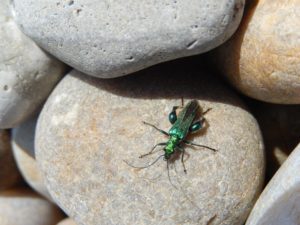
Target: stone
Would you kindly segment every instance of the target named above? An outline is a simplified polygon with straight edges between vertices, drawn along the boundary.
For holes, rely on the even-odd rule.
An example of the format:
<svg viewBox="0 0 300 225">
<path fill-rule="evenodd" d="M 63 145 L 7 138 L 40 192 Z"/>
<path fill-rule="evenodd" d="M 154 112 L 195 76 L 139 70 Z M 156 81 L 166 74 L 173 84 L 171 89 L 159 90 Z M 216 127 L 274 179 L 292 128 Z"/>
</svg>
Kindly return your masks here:
<svg viewBox="0 0 300 225">
<path fill-rule="evenodd" d="M 1 191 L 10 187 L 16 184 L 21 181 L 21 177 L 14 160 L 11 148 L 10 139 L 10 135 L 8 131 L 6 130 L 0 130 L 0 191 Z"/>
<path fill-rule="evenodd" d="M 63 218 L 64 216 L 61 210 L 53 204 L 49 202 L 32 191 L 28 189 L 22 188 L 8 190 L 0 192 L 0 224 L 3 225 L 51 225 L 55 224 Z"/>
<path fill-rule="evenodd" d="M 230 82 L 235 87 L 243 93 L 249 96 L 266 102 L 286 104 L 300 104 L 300 30 L 295 28 L 300 26 L 300 14 L 298 9 L 300 4 L 300 0 L 290 0 L 287 5 L 285 1 L 261 0 L 256 1 L 250 1 L 243 20 L 238 30 L 232 38 L 213 53 L 211 57 L 214 64 Z"/>
<path fill-rule="evenodd" d="M 13 129 L 12 136 L 12 146 L 14 157 L 16 161 L 18 167 L 22 175 L 25 180 L 33 189 L 46 198 L 51 201 L 52 201 L 51 197 L 45 185 L 42 173 L 41 173 L 39 168 L 35 159 L 35 152 L 34 145 L 35 129 L 37 117 L 29 120 L 22 124 L 18 127 Z"/>
<path fill-rule="evenodd" d="M 299 225 L 300 217 L 300 178 L 299 174 L 300 162 L 300 146 L 299 144 L 280 168 L 272 179 L 268 184 L 259 198 L 254 207 L 247 221 L 246 225 L 270 225 L 268 224 L 277 225 Z"/>
<path fill-rule="evenodd" d="M 262 138 L 256 121 L 244 106 L 240 99 L 221 84 L 219 80 L 204 70 L 197 61 L 185 60 L 152 67 L 131 76 L 106 80 L 93 78 L 72 70 L 58 85 L 48 99 L 40 115 L 36 130 L 36 159 L 45 177 L 46 185 L 53 198 L 71 218 L 80 224 L 93 225 L 170 224 L 192 225 L 201 224 L 222 224 L 241 225 L 246 219 L 261 189 L 264 173 L 264 156 Z M 166 137 L 149 126 L 143 125 L 142 121 L 150 122 L 167 131 L 171 126 L 168 120 L 168 115 L 174 105 L 180 105 L 182 96 L 186 102 L 190 99 L 197 99 L 203 110 L 212 109 L 205 116 L 207 122 L 202 132 L 188 137 L 189 140 L 218 149 L 217 153 L 204 148 L 194 148 L 186 147 L 185 163 L 187 175 L 183 171 L 179 154 L 170 162 L 168 175 L 167 162 L 161 159 L 154 165 L 146 169 L 135 169 L 127 165 L 125 161 L 135 166 L 147 166 L 159 156 L 160 152 L 140 159 L 139 156 L 149 151 L 154 144 L 167 141 Z"/>
<path fill-rule="evenodd" d="M 300 105 L 282 105 L 266 103 L 254 101 L 250 105 L 251 110 L 258 121 L 264 138 L 266 157 L 267 162 L 266 173 L 266 181 L 268 181 L 273 177 L 275 173 L 288 157 L 298 144 L 300 139 L 300 120 L 299 116 L 300 112 Z"/>
<path fill-rule="evenodd" d="M 64 64 L 53 58 L 42 50 L 31 40 L 23 34 L 21 32 L 13 20 L 9 12 L 9 0 L 1 0 L 0 15 L 0 102 L 0 129 L 15 127 L 35 113 L 45 100 L 54 86 L 65 72 L 65 68 Z"/>
<path fill-rule="evenodd" d="M 125 75 L 165 61 L 197 54 L 205 52 L 223 43 L 231 36 L 238 26 L 241 19 L 244 7 L 244 0 L 188 0 L 182 1 L 158 0 L 143 0 L 126 2 L 118 0 L 103 1 L 83 0 L 54 1 L 50 0 L 14 0 L 15 19 L 24 32 L 43 48 L 74 68 L 87 74 L 103 78 L 110 78 Z"/>
<path fill-rule="evenodd" d="M 57 225 L 77 225 L 75 221 L 73 219 L 69 218 L 65 219 L 58 223 Z"/>
</svg>

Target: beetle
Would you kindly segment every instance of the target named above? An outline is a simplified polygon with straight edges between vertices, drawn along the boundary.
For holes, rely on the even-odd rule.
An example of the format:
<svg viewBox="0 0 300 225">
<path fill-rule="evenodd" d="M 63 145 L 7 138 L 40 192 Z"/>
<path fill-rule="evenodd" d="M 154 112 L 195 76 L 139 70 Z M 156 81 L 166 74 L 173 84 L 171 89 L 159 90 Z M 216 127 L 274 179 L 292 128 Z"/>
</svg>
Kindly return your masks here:
<svg viewBox="0 0 300 225">
<path fill-rule="evenodd" d="M 143 121 L 144 124 L 152 127 L 161 133 L 169 137 L 168 141 L 160 143 L 154 145 L 150 152 L 147 153 L 140 156 L 140 158 L 153 154 L 154 150 L 159 146 L 164 146 L 163 150 L 164 154 L 159 156 L 155 161 L 148 165 L 140 167 L 134 166 L 125 161 L 129 166 L 142 169 L 147 168 L 151 166 L 156 163 L 162 156 L 164 160 L 167 161 L 167 165 L 168 167 L 168 162 L 171 157 L 175 152 L 180 151 L 181 153 L 181 160 L 185 174 L 187 171 L 184 162 L 184 158 L 185 150 L 182 144 L 194 146 L 203 147 L 212 151 L 216 152 L 217 150 L 208 146 L 199 144 L 186 140 L 187 136 L 191 133 L 194 133 L 202 129 L 205 119 L 203 116 L 212 109 L 209 109 L 202 113 L 199 120 L 195 120 L 200 108 L 197 100 L 191 100 L 184 106 L 177 106 L 173 106 L 172 110 L 169 115 L 169 120 L 172 126 L 168 132 L 165 131 L 150 123 Z M 182 109 L 177 116 L 176 111 L 178 108 L 182 108 Z"/>
</svg>

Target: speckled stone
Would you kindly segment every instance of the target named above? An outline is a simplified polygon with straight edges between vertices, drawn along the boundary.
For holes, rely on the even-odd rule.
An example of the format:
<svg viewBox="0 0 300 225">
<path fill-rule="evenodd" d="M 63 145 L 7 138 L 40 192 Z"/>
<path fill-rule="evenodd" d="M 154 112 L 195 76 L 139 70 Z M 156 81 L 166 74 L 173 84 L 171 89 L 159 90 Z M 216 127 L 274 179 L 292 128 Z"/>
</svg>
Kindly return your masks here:
<svg viewBox="0 0 300 225">
<path fill-rule="evenodd" d="M 11 148 L 9 131 L 5 130 L 0 130 L 0 191 L 8 188 L 21 181 L 21 177 L 14 160 Z"/>
<path fill-rule="evenodd" d="M 49 200 L 51 200 L 51 197 L 44 183 L 44 180 L 36 161 L 35 158 L 34 142 L 36 121 L 37 117 L 24 123 L 18 127 L 13 129 L 12 136 L 12 146 L 14 157 L 16 161 L 18 167 L 23 177 L 30 186 L 36 191 L 40 194 L 45 197 Z"/>
<path fill-rule="evenodd" d="M 104 78 L 116 77 L 131 73 L 158 63 L 182 57 L 198 54 L 209 50 L 225 42 L 235 31 L 241 19 L 244 7 L 244 0 L 187 0 L 183 1 L 171 0 L 148 0 L 130 1 L 112 0 L 108 1 L 78 0 L 57 1 L 47 0 L 14 0 L 14 5 L 16 20 L 23 31 L 45 49 L 60 59 L 78 70 L 91 75 Z"/>
<path fill-rule="evenodd" d="M 218 49 L 212 58 L 216 60 L 215 64 L 223 73 L 233 85 L 243 93 L 247 95 L 260 100 L 274 103 L 289 104 L 300 104 L 300 29 L 296 29 L 300 26 L 300 0 L 279 1 L 269 0 L 258 0 L 256 1 L 249 1 L 249 6 L 246 11 L 245 16 L 239 29 L 232 39 Z"/>
<path fill-rule="evenodd" d="M 61 77 L 65 70 L 65 66 L 57 60 L 51 57 L 43 51 L 31 40 L 23 34 L 21 32 L 13 20 L 9 12 L 9 0 L 0 0 L 0 58 L 0 128 L 10 128 L 18 125 L 32 115 L 40 107 L 42 103 L 49 94 L 53 87 Z"/>
<path fill-rule="evenodd" d="M 58 223 L 57 225 L 77 225 L 77 224 L 73 219 L 69 218 L 65 219 Z"/>
<path fill-rule="evenodd" d="M 0 224 L 3 225 L 54 225 L 63 218 L 63 214 L 59 208 L 54 205 L 41 197 L 32 191 L 28 189 L 15 189 L 11 190 L 0 192 Z"/>
<path fill-rule="evenodd" d="M 266 173 L 266 180 L 268 181 L 272 178 L 275 173 L 284 162 L 292 151 L 293 151 L 298 144 L 300 140 L 300 105 L 282 105 L 259 102 L 255 101 L 255 103 L 250 106 L 253 113 L 257 119 L 263 134 L 265 146 L 266 146 L 266 158 L 267 162 Z"/>
<path fill-rule="evenodd" d="M 300 144 L 296 148 L 284 163 L 266 187 L 256 203 L 255 206 L 248 219 L 246 225 L 299 225 L 300 219 L 300 178 L 299 174 L 300 162 Z"/>
<path fill-rule="evenodd" d="M 175 63 L 169 63 L 146 70 L 132 76 L 108 80 L 90 78 L 73 70 L 59 84 L 49 98 L 40 115 L 36 131 L 36 152 L 37 160 L 44 174 L 48 189 L 55 201 L 79 224 L 92 225 L 103 225 L 162 224 L 167 225 L 226 224 L 234 225 L 243 224 L 259 193 L 263 182 L 264 168 L 264 159 L 262 138 L 256 121 L 244 107 L 241 101 L 210 74 L 189 60 Z M 150 168 L 142 170 L 131 168 L 123 160 L 137 166 L 147 165 L 159 156 L 160 152 L 141 159 L 138 156 L 149 151 L 154 144 L 166 141 L 166 137 L 148 126 L 143 125 L 142 121 L 150 122 L 165 130 L 169 129 L 168 115 L 173 105 L 180 105 L 180 97 L 186 99 L 198 99 L 203 109 L 213 108 L 206 116 L 207 122 L 205 130 L 187 138 L 219 150 L 215 153 L 206 149 L 186 148 L 187 154 L 185 160 L 187 174 L 183 173 L 183 168 L 179 158 L 174 159 L 169 167 L 170 179 L 169 181 L 166 161 L 160 160 Z"/>
</svg>

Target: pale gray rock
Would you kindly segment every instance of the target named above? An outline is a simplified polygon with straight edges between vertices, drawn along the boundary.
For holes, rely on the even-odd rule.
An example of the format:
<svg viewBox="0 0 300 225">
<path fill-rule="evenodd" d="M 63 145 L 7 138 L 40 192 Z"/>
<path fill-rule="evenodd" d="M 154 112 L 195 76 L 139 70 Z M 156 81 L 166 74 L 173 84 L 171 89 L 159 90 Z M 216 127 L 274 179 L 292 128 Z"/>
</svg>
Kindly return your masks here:
<svg viewBox="0 0 300 225">
<path fill-rule="evenodd" d="M 51 197 L 44 183 L 44 180 L 39 168 L 35 159 L 35 152 L 34 145 L 35 129 L 37 118 L 29 120 L 22 124 L 18 127 L 13 129 L 12 136 L 12 146 L 14 157 L 16 161 L 18 167 L 23 177 L 30 186 L 36 191 L 40 194 L 45 197 L 49 200 L 51 200 Z"/>
<path fill-rule="evenodd" d="M 136 75 L 107 80 L 92 78 L 75 71 L 70 72 L 58 85 L 47 101 L 40 115 L 36 131 L 36 157 L 45 178 L 47 187 L 53 198 L 71 218 L 80 224 L 89 225 L 128 225 L 137 224 L 192 225 L 205 224 L 240 225 L 245 221 L 261 189 L 264 173 L 264 158 L 262 138 L 256 121 L 244 107 L 242 103 L 235 95 L 225 88 L 213 77 L 189 61 L 177 64 L 170 63 L 145 70 Z M 180 157 L 169 163 L 169 181 L 166 161 L 160 160 L 149 169 L 135 169 L 127 165 L 124 160 L 136 166 L 144 166 L 154 161 L 162 153 L 158 152 L 140 160 L 139 155 L 149 152 L 153 144 L 166 141 L 167 137 L 148 126 L 143 125 L 142 121 L 150 122 L 165 130 L 169 129 L 168 115 L 173 105 L 180 105 L 182 96 L 186 102 L 190 99 L 198 99 L 203 110 L 213 108 L 206 114 L 207 124 L 202 132 L 188 137 L 188 139 L 218 149 L 216 153 L 203 148 L 186 148 L 187 154 L 185 160 L 187 174 L 184 173 Z"/>
<path fill-rule="evenodd" d="M 171 0 L 146 0 L 132 1 L 115 0 L 105 1 L 83 0 L 54 1 L 50 0 L 14 0 L 14 5 L 16 20 L 23 31 L 45 49 L 66 63 L 81 71 L 94 76 L 105 78 L 117 77 L 131 73 L 158 63 L 177 58 L 198 54 L 209 50 L 225 42 L 235 31 L 241 19 L 244 6 L 244 0 L 187 0 L 183 1 Z"/>
<path fill-rule="evenodd" d="M 10 128 L 18 125 L 30 116 L 39 108 L 54 86 L 62 76 L 65 70 L 64 64 L 51 57 L 43 51 L 31 40 L 23 34 L 22 34 L 9 13 L 9 0 L 0 0 L 0 58 L 0 128 Z"/>
<path fill-rule="evenodd" d="M 247 221 L 246 225 L 300 225 L 300 178 L 299 174 L 300 164 L 300 145 L 298 145 L 281 167 L 272 179 L 268 184 L 259 198 L 256 204 Z"/>
<path fill-rule="evenodd" d="M 53 225 L 57 223 L 61 220 L 64 216 L 62 212 L 58 207 L 39 196 L 39 195 L 28 189 L 23 189 L 19 188 L 0 192 L 0 224 L 3 225 Z"/>
<path fill-rule="evenodd" d="M 8 131 L 6 130 L 0 130 L 0 191 L 8 188 L 16 184 L 22 180 L 19 172 L 16 165 L 15 161 L 13 157 L 10 141 L 10 136 Z"/>
</svg>

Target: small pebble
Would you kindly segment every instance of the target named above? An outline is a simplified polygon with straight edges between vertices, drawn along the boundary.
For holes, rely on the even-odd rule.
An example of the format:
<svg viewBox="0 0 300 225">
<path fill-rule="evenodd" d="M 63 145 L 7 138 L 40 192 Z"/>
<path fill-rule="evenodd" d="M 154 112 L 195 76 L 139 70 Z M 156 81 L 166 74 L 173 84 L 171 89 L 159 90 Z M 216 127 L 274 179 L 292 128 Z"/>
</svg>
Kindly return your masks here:
<svg viewBox="0 0 300 225">
<path fill-rule="evenodd" d="M 0 192 L 0 224 L 3 225 L 53 225 L 57 223 L 64 218 L 62 211 L 56 206 L 41 197 L 29 189 L 19 188 Z"/>
</svg>

